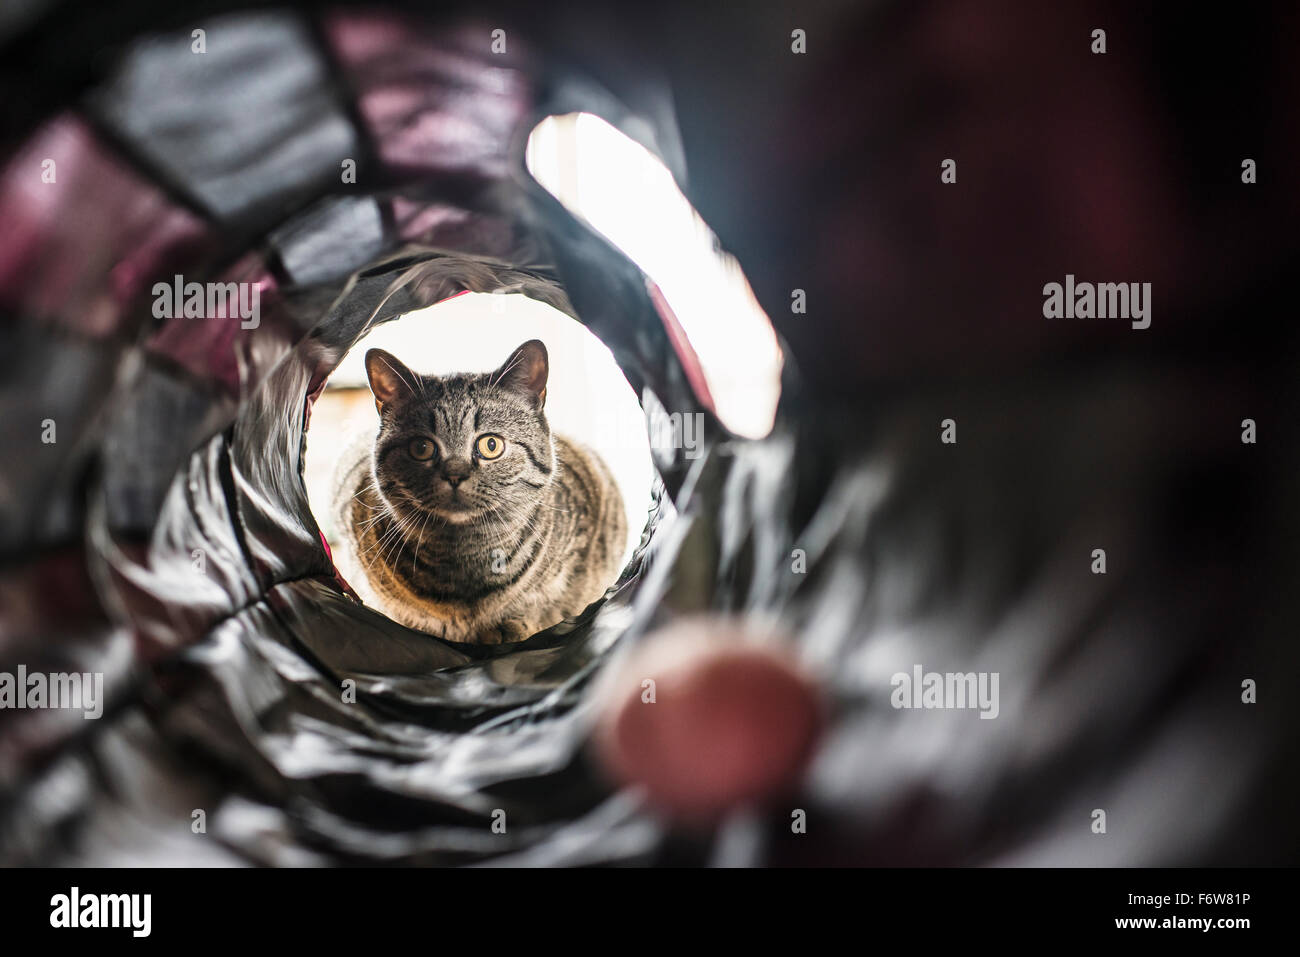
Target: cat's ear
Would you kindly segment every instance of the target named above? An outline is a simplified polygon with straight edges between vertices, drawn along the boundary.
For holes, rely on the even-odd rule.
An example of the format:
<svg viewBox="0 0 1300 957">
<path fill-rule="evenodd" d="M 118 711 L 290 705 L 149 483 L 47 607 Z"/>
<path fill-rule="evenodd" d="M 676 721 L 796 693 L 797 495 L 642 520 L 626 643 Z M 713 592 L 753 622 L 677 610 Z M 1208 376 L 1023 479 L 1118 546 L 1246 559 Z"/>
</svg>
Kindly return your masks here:
<svg viewBox="0 0 1300 957">
<path fill-rule="evenodd" d="M 375 399 L 377 409 L 381 414 L 386 406 L 393 405 L 414 397 L 421 389 L 418 377 L 393 355 L 381 349 L 374 348 L 366 352 L 365 365 L 370 387 Z"/>
<path fill-rule="evenodd" d="M 543 406 L 545 401 L 549 368 L 548 354 L 545 345 L 539 340 L 533 339 L 518 347 L 504 365 L 493 374 L 492 380 L 494 384 L 532 398 L 539 409 Z"/>
</svg>

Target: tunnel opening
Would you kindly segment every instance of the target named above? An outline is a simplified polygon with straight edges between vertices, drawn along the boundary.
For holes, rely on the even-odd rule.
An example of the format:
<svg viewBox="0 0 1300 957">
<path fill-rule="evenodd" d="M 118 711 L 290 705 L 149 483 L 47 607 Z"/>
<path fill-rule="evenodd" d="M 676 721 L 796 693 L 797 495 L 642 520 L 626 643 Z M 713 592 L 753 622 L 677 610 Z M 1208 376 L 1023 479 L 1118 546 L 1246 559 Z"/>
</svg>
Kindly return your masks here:
<svg viewBox="0 0 1300 957">
<path fill-rule="evenodd" d="M 356 445 L 371 449 L 380 423 L 364 360 L 367 349 L 381 348 L 421 374 L 444 375 L 495 368 L 519 343 L 536 338 L 546 346 L 550 366 L 543 412 L 553 434 L 597 455 L 609 469 L 627 525 L 623 541 L 618 542 L 618 574 L 603 584 L 611 589 L 617 580 L 635 576 L 637 564 L 659 522 L 668 516 L 659 509 L 662 487 L 650 457 L 650 441 L 671 442 L 675 436 L 651 430 L 637 398 L 608 349 L 581 324 L 545 303 L 521 295 L 465 293 L 369 329 L 343 357 L 309 407 L 302 470 L 311 509 L 340 577 L 354 595 L 368 583 L 366 565 L 351 547 L 351 539 L 338 512 L 340 458 L 356 457 Z M 421 524 L 412 564 L 418 557 L 418 544 L 437 527 L 429 516 Z M 391 543 L 386 553 L 377 547 L 366 558 L 375 562 L 397 550 Z"/>
</svg>

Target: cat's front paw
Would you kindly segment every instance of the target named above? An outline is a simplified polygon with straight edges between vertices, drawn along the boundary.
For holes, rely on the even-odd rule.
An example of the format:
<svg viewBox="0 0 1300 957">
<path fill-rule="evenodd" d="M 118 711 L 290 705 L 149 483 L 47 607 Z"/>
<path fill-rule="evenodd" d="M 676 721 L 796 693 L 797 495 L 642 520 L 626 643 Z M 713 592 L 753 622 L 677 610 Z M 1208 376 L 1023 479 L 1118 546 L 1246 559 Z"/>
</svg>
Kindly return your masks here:
<svg viewBox="0 0 1300 957">
<path fill-rule="evenodd" d="M 534 633 L 532 628 L 526 622 L 518 620 L 506 620 L 487 631 L 479 640 L 485 644 L 508 644 L 517 642 L 527 639 Z"/>
</svg>

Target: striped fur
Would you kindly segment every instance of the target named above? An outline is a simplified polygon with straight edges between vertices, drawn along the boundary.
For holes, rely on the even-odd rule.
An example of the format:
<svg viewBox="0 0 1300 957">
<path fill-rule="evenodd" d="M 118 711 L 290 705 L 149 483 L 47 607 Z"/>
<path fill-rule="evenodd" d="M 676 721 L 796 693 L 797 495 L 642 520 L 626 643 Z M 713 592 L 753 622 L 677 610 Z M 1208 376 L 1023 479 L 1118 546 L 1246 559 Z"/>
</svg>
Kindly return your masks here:
<svg viewBox="0 0 1300 957">
<path fill-rule="evenodd" d="M 371 349 L 366 364 L 382 423 L 374 442 L 356 442 L 341 461 L 334 509 L 343 547 L 336 559 L 362 599 L 398 622 L 450 640 L 491 644 L 521 640 L 583 610 L 615 581 L 628 532 L 623 503 L 610 471 L 597 454 L 551 432 L 543 410 L 548 369 L 545 347 L 537 339 L 523 345 L 494 373 L 437 377 L 414 374 L 390 354 Z M 505 448 L 498 458 L 488 459 L 478 442 L 495 435 Z"/>
</svg>

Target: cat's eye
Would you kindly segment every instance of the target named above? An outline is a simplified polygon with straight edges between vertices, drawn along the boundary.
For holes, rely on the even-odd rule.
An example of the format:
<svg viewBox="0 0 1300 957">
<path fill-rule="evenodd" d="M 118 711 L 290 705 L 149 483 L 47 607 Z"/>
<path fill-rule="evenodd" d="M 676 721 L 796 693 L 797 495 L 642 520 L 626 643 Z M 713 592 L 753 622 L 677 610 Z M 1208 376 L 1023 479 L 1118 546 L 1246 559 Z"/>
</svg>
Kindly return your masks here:
<svg viewBox="0 0 1300 957">
<path fill-rule="evenodd" d="M 415 459 L 419 461 L 426 461 L 432 458 L 435 450 L 434 444 L 430 441 L 426 439 L 415 439 L 409 443 L 408 448 L 409 454 Z"/>
<path fill-rule="evenodd" d="M 505 447 L 504 439 L 497 435 L 487 434 L 480 437 L 477 441 L 477 452 L 481 458 L 490 460 L 498 458 L 504 451 Z"/>
</svg>

